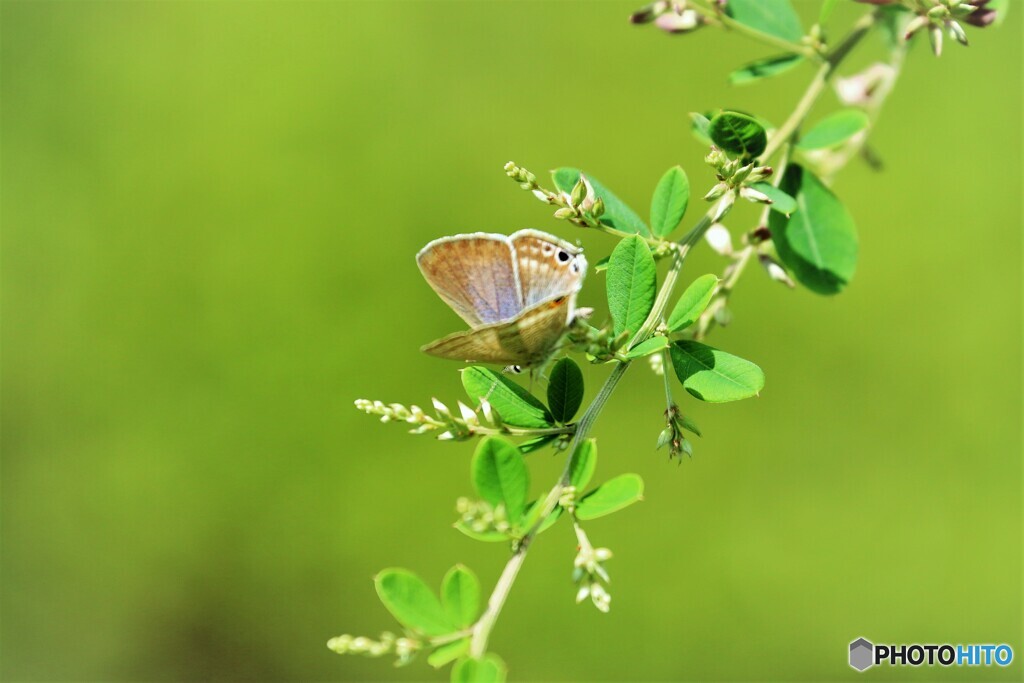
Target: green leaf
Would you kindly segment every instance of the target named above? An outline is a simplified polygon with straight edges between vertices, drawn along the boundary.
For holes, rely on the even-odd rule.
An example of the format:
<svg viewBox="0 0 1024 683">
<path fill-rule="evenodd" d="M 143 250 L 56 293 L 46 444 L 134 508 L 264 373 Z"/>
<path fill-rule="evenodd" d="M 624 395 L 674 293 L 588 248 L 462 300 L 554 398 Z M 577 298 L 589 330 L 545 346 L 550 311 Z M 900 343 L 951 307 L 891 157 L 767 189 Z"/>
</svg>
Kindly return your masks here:
<svg viewBox="0 0 1024 683">
<path fill-rule="evenodd" d="M 486 399 L 499 414 L 504 423 L 512 426 L 528 428 L 543 428 L 552 426 L 554 420 L 544 404 L 521 386 L 503 375 L 481 366 L 471 366 L 462 370 L 462 383 L 468 395 L 475 400 Z"/>
<path fill-rule="evenodd" d="M 650 216 L 652 233 L 660 237 L 666 237 L 679 225 L 686 211 L 690 195 L 690 188 L 688 179 L 684 170 L 678 165 L 669 169 L 662 177 L 657 185 L 652 198 Z"/>
<path fill-rule="evenodd" d="M 452 683 L 504 683 L 507 672 L 507 668 L 501 658 L 490 652 L 481 659 L 475 659 L 467 657 L 458 660 L 452 670 L 450 679 Z"/>
<path fill-rule="evenodd" d="M 703 401 L 714 403 L 733 401 L 755 396 L 764 387 L 764 375 L 760 368 L 749 361 L 694 341 L 678 341 L 671 347 L 671 355 L 675 371 L 679 380 L 690 394 Z"/>
<path fill-rule="evenodd" d="M 468 652 L 470 642 L 470 638 L 465 638 L 439 646 L 426 658 L 429 665 L 435 668 L 440 668 L 449 663 L 461 657 Z"/>
<path fill-rule="evenodd" d="M 556 421 L 563 424 L 567 423 L 574 417 L 582 402 L 584 394 L 584 381 L 582 373 L 577 364 L 568 356 L 557 362 L 551 372 L 547 390 L 548 402 L 551 413 Z"/>
<path fill-rule="evenodd" d="M 737 112 L 729 111 L 723 111 L 712 118 L 709 125 L 709 135 L 714 143 L 729 154 L 752 158 L 756 158 L 765 150 L 767 143 L 767 134 L 761 123 L 751 116 Z"/>
<path fill-rule="evenodd" d="M 667 325 L 670 332 L 678 332 L 688 327 L 697 321 L 710 302 L 716 291 L 719 280 L 714 274 L 706 274 L 694 280 L 681 296 L 669 317 Z"/>
<path fill-rule="evenodd" d="M 798 44 L 803 36 L 803 30 L 798 16 L 788 0 L 729 0 L 726 6 L 726 13 L 738 22 L 762 33 L 774 36 Z"/>
<path fill-rule="evenodd" d="M 582 520 L 589 520 L 610 514 L 626 507 L 642 499 L 643 489 L 643 481 L 638 474 L 627 473 L 607 481 L 581 499 L 576 506 L 576 517 Z"/>
<path fill-rule="evenodd" d="M 459 564 L 452 567 L 444 577 L 441 588 L 441 599 L 442 605 L 449 619 L 458 627 L 463 628 L 468 626 L 474 622 L 480 613 L 480 584 L 474 573 L 463 565 Z"/>
<path fill-rule="evenodd" d="M 507 542 L 513 538 L 511 534 L 491 530 L 487 531 L 477 531 L 470 527 L 468 523 L 462 520 L 460 520 L 453 526 L 459 531 L 471 539 L 483 542 Z"/>
<path fill-rule="evenodd" d="M 482 498 L 493 505 L 504 504 L 510 521 L 518 519 L 524 511 L 529 488 L 529 473 L 522 455 L 515 445 L 503 437 L 489 436 L 480 443 L 471 461 L 472 478 L 478 492 Z"/>
<path fill-rule="evenodd" d="M 642 342 L 631 349 L 624 354 L 625 358 L 632 360 L 656 353 L 668 346 L 669 342 L 668 338 L 663 336 L 654 336 Z"/>
<path fill-rule="evenodd" d="M 560 436 L 556 434 L 549 434 L 532 438 L 522 442 L 519 445 L 520 452 L 525 455 L 538 450 L 548 444 L 557 439 Z"/>
<path fill-rule="evenodd" d="M 430 636 L 439 636 L 458 630 L 447 615 L 437 597 L 420 578 L 408 570 L 396 568 L 382 570 L 375 578 L 376 591 L 385 607 L 402 625 Z"/>
<path fill-rule="evenodd" d="M 820 10 L 818 24 L 824 25 L 831 14 L 838 0 L 823 0 Z"/>
<path fill-rule="evenodd" d="M 648 227 L 636 212 L 611 192 L 593 176 L 586 174 L 587 179 L 593 188 L 596 196 L 602 198 L 604 203 L 604 212 L 600 218 L 601 222 L 619 230 L 630 233 L 636 233 L 646 236 L 650 236 L 650 231 Z M 557 169 L 552 172 L 553 181 L 557 189 L 569 194 L 578 181 L 581 173 L 579 169 L 565 167 Z"/>
<path fill-rule="evenodd" d="M 743 85 L 753 83 L 762 79 L 783 74 L 800 64 L 805 59 L 802 55 L 790 53 L 756 60 L 732 72 L 729 76 L 729 82 L 734 85 Z"/>
<path fill-rule="evenodd" d="M 851 217 L 842 203 L 824 184 L 809 171 L 791 163 L 782 180 L 781 189 L 796 198 L 798 210 L 789 217 L 773 212 L 769 218 L 769 226 L 779 258 L 808 289 L 820 294 L 835 294 L 848 284 L 855 272 L 858 252 L 858 240 L 855 226 Z"/>
<path fill-rule="evenodd" d="M 794 198 L 780 189 L 769 183 L 763 181 L 751 184 L 752 188 L 757 190 L 769 197 L 773 202 L 768 206 L 773 210 L 788 216 L 797 210 L 797 204 Z"/>
<path fill-rule="evenodd" d="M 863 110 L 847 108 L 834 113 L 821 120 L 799 139 L 796 148 L 803 150 L 813 150 L 834 147 L 844 142 L 860 131 L 867 127 L 869 123 L 869 117 Z"/>
<path fill-rule="evenodd" d="M 573 454 L 570 466 L 570 484 L 579 491 L 585 488 L 591 479 L 596 468 L 597 458 L 597 447 L 595 439 L 590 438 L 580 445 Z"/>
<path fill-rule="evenodd" d="M 703 144 L 710 145 L 712 142 L 709 134 L 710 116 L 697 113 L 690 113 L 691 123 L 691 131 L 696 139 Z"/>
<path fill-rule="evenodd" d="M 615 335 L 621 334 L 625 330 L 635 333 L 639 330 L 653 306 L 656 292 L 656 267 L 655 262 L 645 241 L 636 235 L 621 240 L 612 253 L 607 276 L 607 294 Z"/>
</svg>

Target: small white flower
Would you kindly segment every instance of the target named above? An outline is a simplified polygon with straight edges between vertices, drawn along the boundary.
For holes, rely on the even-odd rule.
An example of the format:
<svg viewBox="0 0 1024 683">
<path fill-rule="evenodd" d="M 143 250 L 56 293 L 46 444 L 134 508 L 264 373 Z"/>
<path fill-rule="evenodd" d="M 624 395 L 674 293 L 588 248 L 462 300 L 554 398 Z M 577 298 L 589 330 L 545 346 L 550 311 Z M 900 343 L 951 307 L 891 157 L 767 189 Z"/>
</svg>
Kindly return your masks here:
<svg viewBox="0 0 1024 683">
<path fill-rule="evenodd" d="M 705 233 L 705 238 L 711 248 L 720 255 L 727 256 L 733 254 L 733 249 L 731 235 L 728 229 L 723 225 L 719 223 L 714 223 Z"/>
</svg>

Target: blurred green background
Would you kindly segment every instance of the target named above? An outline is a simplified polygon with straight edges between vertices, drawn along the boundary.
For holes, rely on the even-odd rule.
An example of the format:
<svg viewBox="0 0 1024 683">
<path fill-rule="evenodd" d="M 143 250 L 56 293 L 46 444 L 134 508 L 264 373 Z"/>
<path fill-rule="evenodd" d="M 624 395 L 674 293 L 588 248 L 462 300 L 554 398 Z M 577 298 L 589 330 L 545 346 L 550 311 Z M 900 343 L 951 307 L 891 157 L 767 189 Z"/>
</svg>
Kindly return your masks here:
<svg viewBox="0 0 1024 683">
<path fill-rule="evenodd" d="M 470 446 L 411 436 L 353 410 L 356 397 L 421 404 L 461 397 L 456 364 L 422 356 L 417 347 L 462 325 L 423 282 L 412 256 L 429 239 L 459 231 L 541 228 L 584 243 L 593 263 L 613 242 L 550 219 L 550 211 L 503 176 L 509 158 L 539 172 L 564 164 L 584 167 L 645 214 L 653 184 L 670 164 L 682 163 L 698 191 L 712 183 L 686 122 L 686 112 L 731 105 L 781 123 L 812 75 L 807 66 L 763 86 L 731 88 L 724 79 L 732 67 L 772 51 L 715 30 L 675 37 L 625 23 L 634 2 L 2 2 L 3 443 L 1 676 L 9 681 L 331 680 L 444 679 L 420 662 L 408 668 L 328 652 L 325 641 L 342 632 L 376 634 L 395 625 L 376 599 L 370 577 L 383 566 L 406 565 L 436 584 L 451 563 L 466 562 L 489 588 L 505 560 L 502 547 L 474 543 L 451 529 L 454 499 L 467 493 Z M 940 61 L 917 48 L 873 138 L 886 171 L 852 164 L 835 185 L 854 213 L 862 241 L 859 271 L 847 292 L 833 299 L 787 290 L 751 268 L 734 299 L 735 322 L 711 341 L 762 365 L 768 380 L 760 399 L 725 405 L 684 405 L 705 431 L 693 458 L 678 465 L 653 449 L 663 410 L 659 381 L 642 367 L 629 374 L 598 425 L 601 477 L 635 470 L 647 480 L 646 503 L 590 526 L 591 539 L 614 550 L 611 615 L 574 604 L 570 574 L 575 540 L 559 525 L 536 543 L 491 641 L 518 680 L 853 680 L 846 645 L 860 635 L 878 642 L 1006 642 L 1017 650 L 1011 669 L 873 670 L 875 679 L 1022 678 L 1021 205 L 1021 10 L 999 30 L 971 31 L 971 49 L 950 44 Z M 530 458 L 536 490 L 557 478 L 560 461 L 546 451 Z M 685 269 L 688 279 L 725 265 L 704 248 Z M 603 276 L 591 274 L 580 304 L 603 307 Z M 881 40 L 871 39 L 851 69 L 881 57 Z M 839 27 L 864 9 L 844 1 L 834 16 Z M 608 368 L 587 368 L 590 397 Z M 796 2 L 808 21 L 819 3 Z M 836 105 L 827 97 L 812 120 Z"/>
</svg>

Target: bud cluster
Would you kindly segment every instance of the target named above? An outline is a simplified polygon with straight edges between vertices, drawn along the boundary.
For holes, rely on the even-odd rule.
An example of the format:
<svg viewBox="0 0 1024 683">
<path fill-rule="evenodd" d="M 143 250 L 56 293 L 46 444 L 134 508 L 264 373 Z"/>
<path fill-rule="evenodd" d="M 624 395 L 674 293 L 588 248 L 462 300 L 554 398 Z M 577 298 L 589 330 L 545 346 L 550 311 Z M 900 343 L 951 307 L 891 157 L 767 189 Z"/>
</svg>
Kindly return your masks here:
<svg viewBox="0 0 1024 683">
<path fill-rule="evenodd" d="M 699 436 L 700 432 L 696 425 L 682 414 L 677 405 L 673 403 L 665 410 L 666 426 L 659 436 L 656 448 L 660 449 L 668 445 L 670 458 L 683 455 L 692 456 L 692 444 L 685 437 L 683 431 L 686 430 Z"/>
<path fill-rule="evenodd" d="M 377 641 L 361 636 L 353 636 L 346 634 L 332 638 L 327 643 L 328 648 L 338 654 L 358 654 L 370 657 L 379 657 L 393 653 L 399 658 L 397 664 L 402 665 L 408 663 L 422 647 L 423 643 L 413 638 L 397 637 L 391 632 L 383 632 Z"/>
<path fill-rule="evenodd" d="M 477 501 L 462 497 L 456 501 L 456 510 L 462 523 L 473 532 L 480 533 L 495 532 L 506 534 L 511 532 L 512 526 L 507 517 L 504 506 L 500 505 L 496 507 L 485 501 Z"/>
<path fill-rule="evenodd" d="M 981 27 L 987 26 L 995 20 L 996 10 L 984 7 L 990 0 L 975 0 L 969 3 L 958 0 L 941 0 L 929 7 L 919 6 L 917 15 L 907 25 L 904 36 L 904 40 L 910 40 L 913 35 L 921 31 L 927 31 L 933 52 L 937 56 L 941 56 L 944 33 L 966 47 L 969 43 L 962 22 Z"/>
<path fill-rule="evenodd" d="M 605 208 L 604 200 L 596 195 L 591 184 L 582 173 L 570 192 L 553 192 L 538 185 L 536 175 L 511 161 L 504 166 L 506 174 L 518 183 L 522 189 L 532 192 L 540 201 L 559 207 L 554 213 L 555 218 L 566 220 L 580 227 L 598 227 L 600 217 L 604 214 Z"/>
<path fill-rule="evenodd" d="M 658 28 L 669 33 L 688 33 L 696 30 L 707 24 L 708 20 L 695 9 L 685 0 L 678 0 L 671 2 L 664 0 L 658 0 L 639 9 L 630 16 L 630 22 L 636 24 L 654 23 Z"/>
<path fill-rule="evenodd" d="M 458 414 L 454 414 L 444 403 L 435 398 L 432 401 L 435 415 L 429 415 L 418 406 L 414 405 L 408 407 L 397 403 L 386 404 L 381 401 L 358 399 L 354 403 L 356 408 L 368 414 L 380 416 L 380 421 L 384 423 L 398 421 L 413 425 L 409 433 L 418 434 L 445 429 L 436 437 L 440 440 L 464 440 L 476 435 L 500 433 L 510 433 L 497 413 L 486 399 L 481 399 L 479 407 L 476 411 L 460 401 L 457 402 Z"/>
<path fill-rule="evenodd" d="M 575 527 L 579 543 L 577 555 L 574 560 L 573 580 L 578 586 L 576 597 L 577 605 L 589 597 L 599 611 L 607 613 L 610 608 L 611 597 L 607 589 L 610 578 L 603 564 L 613 557 L 612 552 L 607 548 L 594 548 L 582 528 L 577 523 Z"/>
<path fill-rule="evenodd" d="M 771 176 L 773 172 L 772 167 L 759 165 L 755 162 L 743 164 L 741 159 L 730 159 L 726 153 L 713 145 L 704 161 L 715 170 L 715 175 L 718 182 L 704 197 L 705 201 L 724 200 L 738 193 L 740 197 L 752 202 L 771 204 L 772 200 L 765 194 L 749 186 Z M 713 219 L 717 223 L 731 207 L 732 201 L 728 201 L 728 206 L 715 212 Z"/>
<path fill-rule="evenodd" d="M 602 362 L 615 359 L 618 351 L 623 348 L 630 338 L 630 334 L 627 330 L 616 336 L 608 326 L 600 329 L 593 327 L 577 316 L 573 321 L 569 329 L 567 337 L 574 349 L 585 353 L 591 362 Z"/>
</svg>

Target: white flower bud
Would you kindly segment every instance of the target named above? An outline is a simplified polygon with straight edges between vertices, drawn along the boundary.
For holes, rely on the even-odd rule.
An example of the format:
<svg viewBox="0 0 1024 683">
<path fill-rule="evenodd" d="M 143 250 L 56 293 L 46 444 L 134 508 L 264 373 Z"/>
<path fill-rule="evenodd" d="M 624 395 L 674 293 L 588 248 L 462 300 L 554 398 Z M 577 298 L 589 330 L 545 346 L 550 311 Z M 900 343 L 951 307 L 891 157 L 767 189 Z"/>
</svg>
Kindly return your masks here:
<svg viewBox="0 0 1024 683">
<path fill-rule="evenodd" d="M 436 398 L 431 398 L 433 406 L 439 415 L 446 417 L 450 417 L 451 415 L 449 410 L 446 405 Z"/>
<path fill-rule="evenodd" d="M 548 194 L 544 191 L 540 189 L 536 189 L 531 192 L 536 198 L 543 202 L 547 204 L 551 204 L 551 199 Z"/>
<path fill-rule="evenodd" d="M 584 601 L 590 594 L 591 590 L 591 586 L 587 584 L 580 587 L 576 595 L 576 603 L 578 604 Z"/>
<path fill-rule="evenodd" d="M 764 193 L 751 187 L 744 187 L 740 189 L 740 196 L 749 201 L 758 203 L 769 204 L 773 203 L 771 199 Z"/>
<path fill-rule="evenodd" d="M 594 554 L 596 559 L 600 562 L 606 561 L 612 558 L 613 556 L 612 552 L 607 548 L 597 548 Z"/>
<path fill-rule="evenodd" d="M 477 423 L 476 413 L 461 401 L 458 401 L 457 404 L 459 408 L 462 419 L 469 425 L 476 425 Z"/>
<path fill-rule="evenodd" d="M 702 23 L 700 15 L 694 9 L 685 9 L 681 12 L 669 12 L 658 16 L 654 22 L 657 27 L 669 33 L 684 33 L 692 31 L 700 27 Z"/>
<path fill-rule="evenodd" d="M 794 283 L 786 272 L 782 266 L 766 255 L 762 255 L 759 260 L 771 279 L 775 281 L 780 282 L 791 288 L 795 287 Z"/>
<path fill-rule="evenodd" d="M 733 249 L 731 235 L 728 229 L 720 223 L 714 223 L 705 233 L 705 238 L 711 248 L 720 255 L 727 256 L 733 254 Z"/>
<path fill-rule="evenodd" d="M 721 197 L 712 214 L 712 223 L 717 223 L 726 215 L 727 215 L 735 201 L 735 195 L 731 192 Z"/>
</svg>

